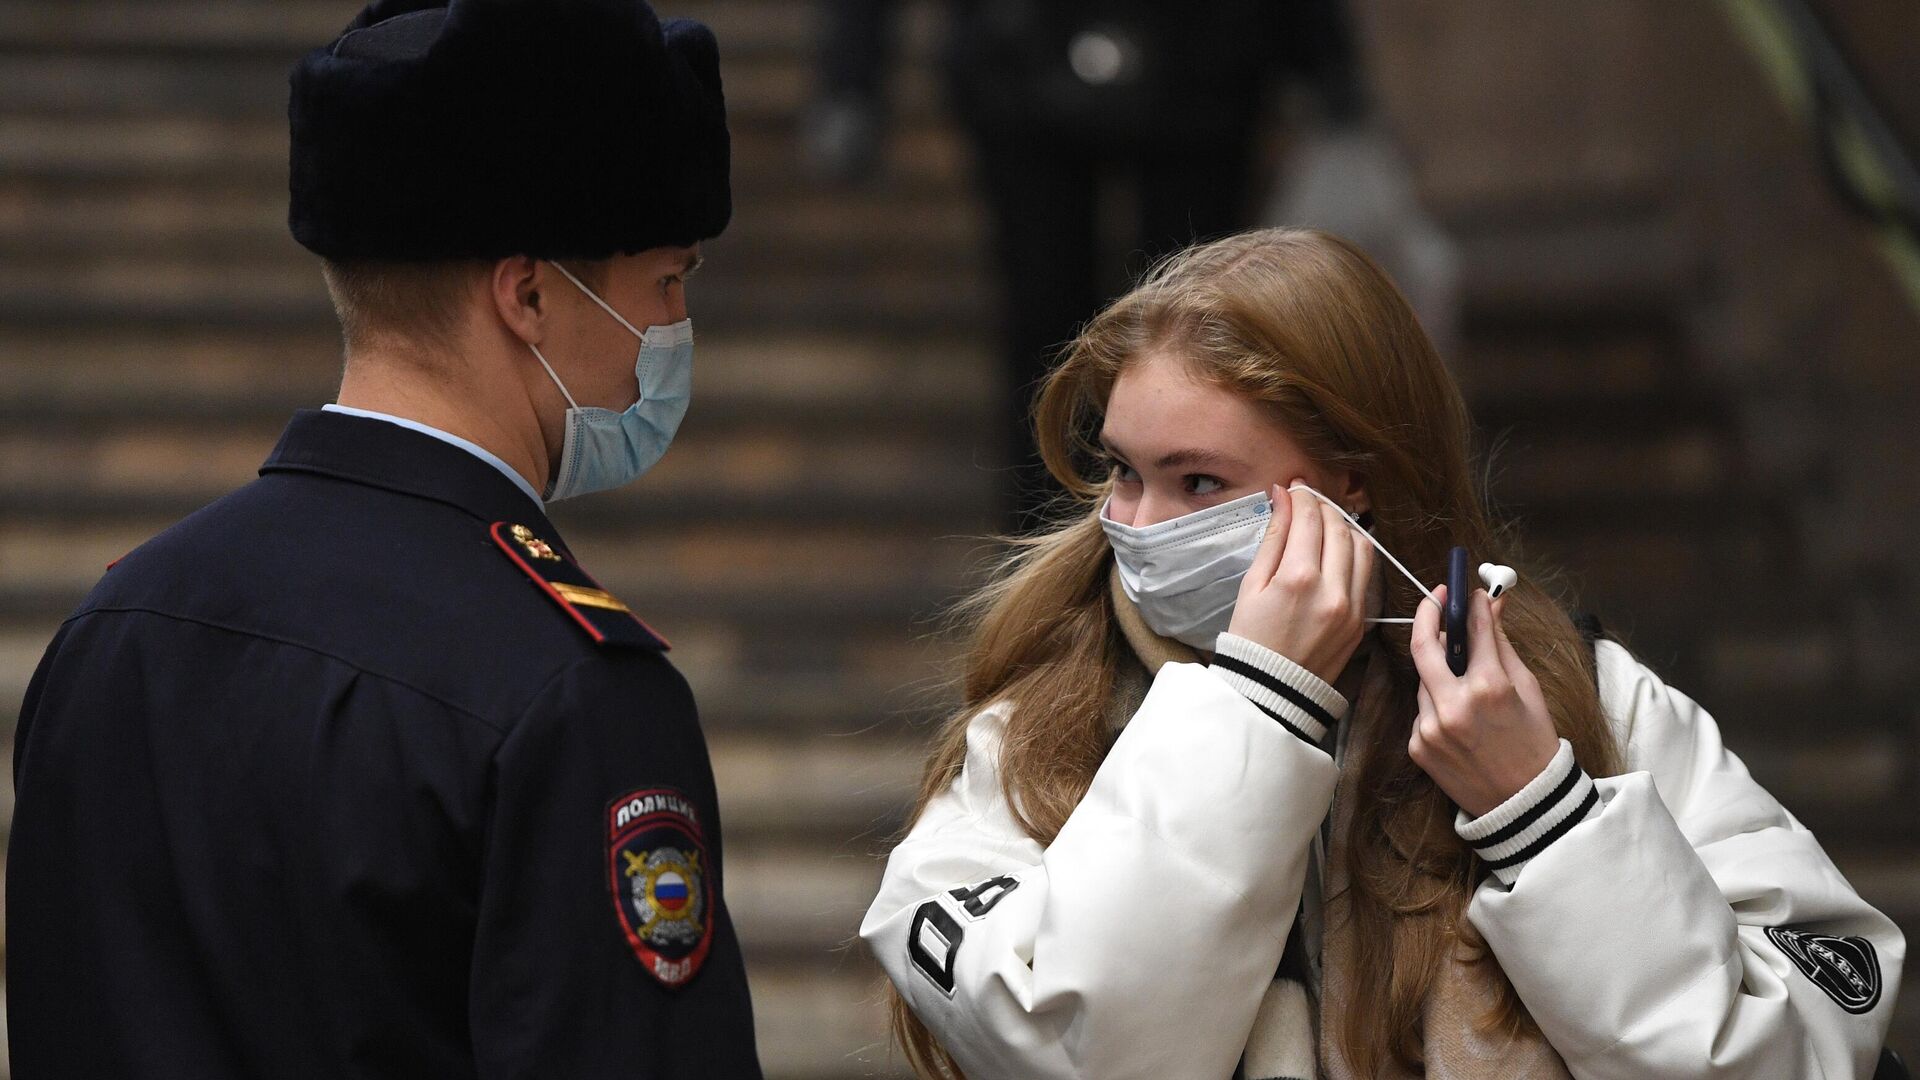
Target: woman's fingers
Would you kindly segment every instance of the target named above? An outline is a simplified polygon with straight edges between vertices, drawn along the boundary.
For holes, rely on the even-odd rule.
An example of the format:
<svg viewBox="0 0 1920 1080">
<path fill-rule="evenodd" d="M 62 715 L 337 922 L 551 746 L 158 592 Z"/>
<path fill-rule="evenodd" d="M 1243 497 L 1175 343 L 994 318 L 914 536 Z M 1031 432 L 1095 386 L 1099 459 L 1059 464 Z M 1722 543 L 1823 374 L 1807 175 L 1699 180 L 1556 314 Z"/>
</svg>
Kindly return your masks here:
<svg viewBox="0 0 1920 1080">
<path fill-rule="evenodd" d="M 1320 555 L 1323 586 L 1347 600 L 1351 599 L 1349 589 L 1353 567 L 1353 550 L 1355 539 L 1352 534 L 1352 528 L 1338 510 L 1329 504 L 1321 503 L 1319 507 L 1322 521 L 1323 540 Z"/>
<path fill-rule="evenodd" d="M 1423 685 L 1445 686 L 1455 678 L 1446 663 L 1443 645 L 1441 641 L 1440 614 L 1446 602 L 1447 592 L 1445 585 L 1434 588 L 1432 601 L 1423 600 L 1417 607 L 1410 639 L 1410 652 Z"/>
<path fill-rule="evenodd" d="M 1504 596 L 1492 601 L 1490 605 L 1495 641 L 1500 661 L 1509 678 L 1517 681 L 1519 674 L 1527 670 L 1512 646 L 1504 627 L 1503 619 L 1507 602 Z"/>
<path fill-rule="evenodd" d="M 1352 567 L 1349 582 L 1349 594 L 1355 609 L 1364 617 L 1373 614 L 1369 609 L 1369 588 L 1375 552 L 1372 545 L 1365 536 L 1352 536 Z"/>
<path fill-rule="evenodd" d="M 1282 554 L 1286 547 L 1292 513 L 1291 498 L 1277 484 L 1268 489 L 1271 506 L 1270 519 L 1248 574 L 1248 579 L 1255 583 L 1256 588 L 1263 587 L 1271 580 L 1281 562 Z"/>
<path fill-rule="evenodd" d="M 1437 755 L 1444 752 L 1444 733 L 1440 725 L 1438 712 L 1432 696 L 1423 682 L 1416 687 L 1417 712 L 1409 734 L 1408 751 L 1415 764 L 1424 770 L 1433 767 Z"/>
<path fill-rule="evenodd" d="M 1537 679 L 1517 654 L 1504 627 L 1504 614 L 1508 601 L 1505 595 L 1492 602 L 1493 625 L 1502 665 L 1509 679 L 1517 690 L 1530 704 L 1537 702 L 1544 708 L 1544 697 L 1539 691 Z"/>
<path fill-rule="evenodd" d="M 1316 502 L 1313 496 L 1304 490 L 1288 492 L 1291 502 L 1291 518 L 1284 552 L 1277 572 L 1290 580 L 1306 581 L 1318 574 L 1321 560 L 1323 526 L 1321 515 L 1315 511 Z"/>
<path fill-rule="evenodd" d="M 1474 589 L 1469 597 L 1468 610 L 1468 662 L 1467 677 L 1507 681 L 1508 677 L 1502 661 L 1494 628 L 1491 601 L 1485 589 Z"/>
</svg>

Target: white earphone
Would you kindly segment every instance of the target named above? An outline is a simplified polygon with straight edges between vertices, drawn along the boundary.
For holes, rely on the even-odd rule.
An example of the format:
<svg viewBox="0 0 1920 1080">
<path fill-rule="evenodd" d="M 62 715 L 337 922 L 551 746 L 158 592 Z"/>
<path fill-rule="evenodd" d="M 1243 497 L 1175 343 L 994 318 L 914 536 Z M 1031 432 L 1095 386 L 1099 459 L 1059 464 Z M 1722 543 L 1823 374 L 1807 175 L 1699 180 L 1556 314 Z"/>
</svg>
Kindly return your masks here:
<svg viewBox="0 0 1920 1080">
<path fill-rule="evenodd" d="M 1516 585 L 1518 580 L 1517 572 L 1511 567 L 1499 564 L 1483 563 L 1478 566 L 1478 574 L 1490 598 L 1496 598 Z"/>
<path fill-rule="evenodd" d="M 1396 558 L 1345 508 L 1310 486 L 1303 483 L 1288 489 L 1304 491 L 1336 510 L 1353 528 L 1389 561 L 1431 601 L 1434 595 Z M 1479 577 L 1490 598 L 1495 598 L 1518 585 L 1518 574 L 1511 566 L 1483 562 L 1478 568 Z M 1365 622 L 1372 624 L 1410 624 L 1415 620 L 1408 618 L 1366 618 Z"/>
</svg>

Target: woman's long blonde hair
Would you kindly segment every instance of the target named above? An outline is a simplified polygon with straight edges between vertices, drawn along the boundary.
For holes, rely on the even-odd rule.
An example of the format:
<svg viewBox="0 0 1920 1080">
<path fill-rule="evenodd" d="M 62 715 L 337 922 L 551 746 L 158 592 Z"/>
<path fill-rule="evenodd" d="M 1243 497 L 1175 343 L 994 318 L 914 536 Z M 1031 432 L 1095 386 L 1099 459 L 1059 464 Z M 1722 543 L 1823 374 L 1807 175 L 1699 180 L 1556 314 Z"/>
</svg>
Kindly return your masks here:
<svg viewBox="0 0 1920 1080">
<path fill-rule="evenodd" d="M 1111 481 L 1086 469 L 1098 453 L 1092 442 L 1115 378 L 1132 361 L 1161 350 L 1183 357 L 1206 379 L 1262 404 L 1319 465 L 1360 473 L 1372 504 L 1375 536 L 1425 582 L 1444 580 L 1448 548 L 1464 544 L 1475 558 L 1517 565 L 1525 583 L 1507 599 L 1503 621 L 1514 648 L 1538 678 L 1558 729 L 1593 776 L 1618 772 L 1618 751 L 1596 696 L 1590 651 L 1538 571 L 1520 566 L 1509 535 L 1495 526 L 1473 479 L 1468 411 L 1457 387 L 1395 286 L 1365 255 L 1338 237 L 1304 230 L 1264 230 L 1199 245 L 1167 261 L 1087 324 L 1045 383 L 1034 412 L 1042 458 L 1076 503 L 1055 530 L 1020 541 L 992 582 L 961 606 L 973 633 L 963 681 L 964 705 L 947 721 L 929 760 L 914 816 L 952 784 L 963 766 L 967 723 L 986 704 L 1011 704 L 998 764 L 1005 796 L 1028 835 L 1049 844 L 1086 792 L 1111 742 L 1107 701 L 1126 654 L 1108 598 L 1110 551 L 1097 517 Z M 1346 767 L 1353 775 L 1352 825 L 1345 839 L 1351 994 L 1342 1031 L 1328 1032 L 1360 1075 L 1373 1075 L 1390 1060 L 1413 1070 L 1421 1060 L 1423 1001 L 1447 955 L 1488 956 L 1463 920 L 1465 904 L 1484 871 L 1452 830 L 1453 805 L 1406 753 L 1418 685 L 1404 627 L 1382 627 L 1357 660 L 1363 667 Z M 925 1077 L 959 1076 L 953 1061 L 895 992 L 892 1002 L 894 1032 L 912 1065 Z M 1412 613 L 1422 595 L 1396 572 L 1384 580 L 1387 613 Z M 1504 977 L 1501 1008 L 1485 1022 L 1517 1029 L 1529 1022 Z"/>
</svg>

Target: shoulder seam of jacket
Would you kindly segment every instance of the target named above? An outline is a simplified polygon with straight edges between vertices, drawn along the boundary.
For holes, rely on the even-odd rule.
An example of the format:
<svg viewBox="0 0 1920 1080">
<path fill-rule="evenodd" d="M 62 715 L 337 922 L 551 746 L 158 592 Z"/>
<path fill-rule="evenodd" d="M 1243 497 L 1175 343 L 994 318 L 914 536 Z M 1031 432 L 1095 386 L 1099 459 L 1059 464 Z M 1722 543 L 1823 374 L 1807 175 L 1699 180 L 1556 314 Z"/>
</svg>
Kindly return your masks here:
<svg viewBox="0 0 1920 1080">
<path fill-rule="evenodd" d="M 291 647 L 338 662 L 356 671 L 406 689 L 473 721 L 500 735 L 506 735 L 511 728 L 498 725 L 484 716 L 400 677 L 367 667 L 356 661 L 306 643 L 254 630 L 231 626 L 209 619 L 137 605 L 104 605 L 77 612 L 62 625 L 75 622 L 90 615 L 104 613 L 135 613 L 146 614 Z"/>
</svg>

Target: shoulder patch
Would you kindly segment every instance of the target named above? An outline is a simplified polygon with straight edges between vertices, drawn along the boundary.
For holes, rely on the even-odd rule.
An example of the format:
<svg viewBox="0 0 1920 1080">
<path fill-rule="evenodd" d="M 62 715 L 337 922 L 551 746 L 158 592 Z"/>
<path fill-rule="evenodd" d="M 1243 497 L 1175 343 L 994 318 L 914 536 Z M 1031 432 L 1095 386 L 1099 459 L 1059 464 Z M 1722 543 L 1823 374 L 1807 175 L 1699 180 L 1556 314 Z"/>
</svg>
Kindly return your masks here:
<svg viewBox="0 0 1920 1080">
<path fill-rule="evenodd" d="M 1786 927 L 1766 927 L 1767 935 L 1806 977 L 1849 1013 L 1859 1014 L 1871 1011 L 1880 1000 L 1882 981 L 1879 963 L 1874 947 L 1867 939 L 1855 936 L 1843 937 L 1819 934 Z"/>
<path fill-rule="evenodd" d="M 490 530 L 493 542 L 599 645 L 627 646 L 664 651 L 670 648 L 670 643 L 634 614 L 624 603 L 600 587 L 596 581 L 524 525 L 496 521 Z"/>
<path fill-rule="evenodd" d="M 672 990 L 694 978 L 711 948 L 713 923 L 713 884 L 704 837 L 692 802 L 672 788 L 634 790 L 611 801 L 607 808 L 607 844 L 610 885 L 618 923 L 629 948 L 650 974 Z"/>
</svg>

